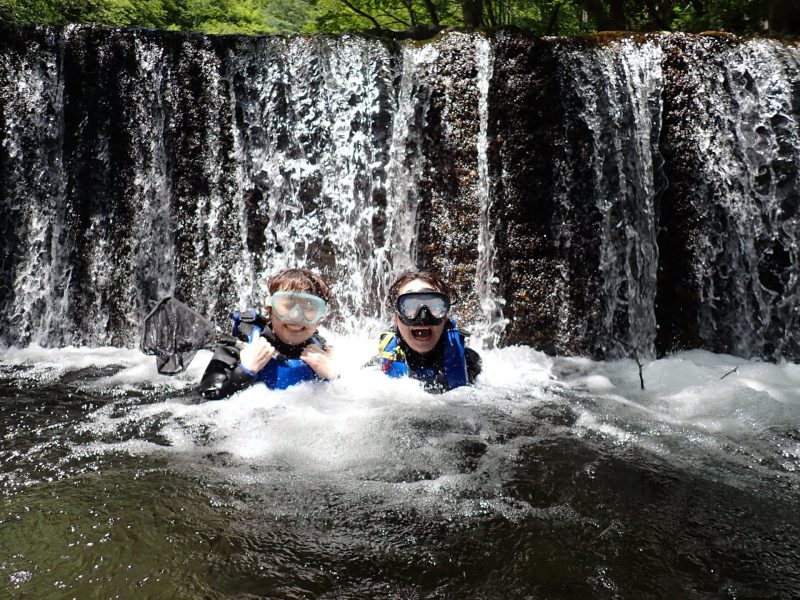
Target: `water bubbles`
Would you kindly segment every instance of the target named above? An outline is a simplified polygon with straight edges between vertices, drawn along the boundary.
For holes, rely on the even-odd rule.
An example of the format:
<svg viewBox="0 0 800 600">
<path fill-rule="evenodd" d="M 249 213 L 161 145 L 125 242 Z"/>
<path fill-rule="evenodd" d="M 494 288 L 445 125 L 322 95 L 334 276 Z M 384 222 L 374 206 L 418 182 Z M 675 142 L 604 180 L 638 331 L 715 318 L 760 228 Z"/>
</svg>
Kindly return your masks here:
<svg viewBox="0 0 800 600">
<path fill-rule="evenodd" d="M 16 588 L 18 588 L 32 579 L 33 575 L 32 571 L 18 571 L 9 575 L 9 583 Z"/>
</svg>

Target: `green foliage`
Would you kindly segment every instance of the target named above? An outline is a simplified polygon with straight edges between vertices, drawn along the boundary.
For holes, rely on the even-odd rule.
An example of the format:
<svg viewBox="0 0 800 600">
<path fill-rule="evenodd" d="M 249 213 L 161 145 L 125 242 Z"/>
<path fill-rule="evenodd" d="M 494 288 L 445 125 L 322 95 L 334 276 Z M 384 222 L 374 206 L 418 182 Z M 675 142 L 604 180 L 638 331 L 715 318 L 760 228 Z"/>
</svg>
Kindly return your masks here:
<svg viewBox="0 0 800 600">
<path fill-rule="evenodd" d="M 794 2 L 798 0 L 576 0 L 576 4 L 581 5 L 596 25 L 611 24 L 614 28 L 638 31 L 662 30 L 696 32 L 707 30 L 717 30 L 743 34 L 758 33 L 762 31 L 763 23 L 767 18 L 771 5 L 781 2 Z"/>
<path fill-rule="evenodd" d="M 275 31 L 269 26 L 263 0 L 56 0 L 0 0 L 0 18 L 13 22 L 42 24 L 95 23 L 104 25 L 157 27 L 182 30 L 203 31 L 209 33 L 265 33 Z"/>
<path fill-rule="evenodd" d="M 154 27 L 163 21 L 165 13 L 160 0 L 152 0 L 138 1 L 128 0 L 104 1 L 100 0 L 92 5 L 93 11 L 87 15 L 87 19 L 103 24 L 124 26 L 135 25 Z"/>
<path fill-rule="evenodd" d="M 509 23 L 529 30 L 538 35 L 573 35 L 587 32 L 588 24 L 581 21 L 582 9 L 577 3 L 567 0 L 529 0 L 525 2 L 517 2 L 512 4 L 512 18 Z"/>
<path fill-rule="evenodd" d="M 758 33 L 773 7 L 782 4 L 783 15 L 794 0 L 0 0 L 0 20 L 42 24 L 95 23 L 120 26 L 139 26 L 218 33 L 308 33 L 374 29 L 398 31 L 429 26 L 460 26 L 472 22 L 487 27 L 514 25 L 541 35 L 577 34 L 600 30 L 677 30 L 694 32 L 713 29 L 742 33 Z"/>
<path fill-rule="evenodd" d="M 313 10 L 311 22 L 307 28 L 307 32 L 339 32 L 347 30 L 379 29 L 395 31 L 400 31 L 422 25 L 431 25 L 438 21 L 442 25 L 461 25 L 459 6 L 451 1 L 435 0 L 353 0 L 318 0 Z"/>
<path fill-rule="evenodd" d="M 284 33 L 294 33 L 304 31 L 307 27 L 314 9 L 313 3 L 306 0 L 273 0 L 265 6 L 265 17 L 268 27 L 275 32 Z"/>
<path fill-rule="evenodd" d="M 165 22 L 160 25 L 175 29 L 202 31 L 208 33 L 245 33 L 250 34 L 271 32 L 262 5 L 254 0 L 162 0 L 165 11 Z M 115 2 L 120 0 L 105 0 Z"/>
<path fill-rule="evenodd" d="M 318 0 L 310 12 L 310 18 L 304 29 L 304 33 L 311 33 L 328 32 L 337 33 L 350 30 L 362 30 L 374 27 L 372 22 L 342 5 L 341 0 Z"/>
<path fill-rule="evenodd" d="M 760 30 L 762 21 L 767 18 L 766 2 L 759 0 L 716 0 L 706 3 L 703 12 L 695 11 L 694 18 L 686 24 L 686 29 L 691 31 L 714 30 L 723 30 L 746 33 L 752 33 Z"/>
</svg>

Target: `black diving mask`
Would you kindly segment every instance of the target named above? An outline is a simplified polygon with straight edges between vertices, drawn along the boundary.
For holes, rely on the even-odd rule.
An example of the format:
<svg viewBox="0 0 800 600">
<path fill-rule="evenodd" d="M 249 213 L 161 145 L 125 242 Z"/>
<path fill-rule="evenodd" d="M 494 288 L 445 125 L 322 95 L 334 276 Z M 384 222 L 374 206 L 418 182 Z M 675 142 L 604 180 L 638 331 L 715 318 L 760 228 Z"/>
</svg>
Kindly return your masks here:
<svg viewBox="0 0 800 600">
<path fill-rule="evenodd" d="M 419 325 L 440 325 L 448 315 L 451 304 L 450 298 L 445 294 L 437 292 L 412 292 L 399 295 L 395 304 L 395 311 L 400 321 L 406 326 Z"/>
</svg>

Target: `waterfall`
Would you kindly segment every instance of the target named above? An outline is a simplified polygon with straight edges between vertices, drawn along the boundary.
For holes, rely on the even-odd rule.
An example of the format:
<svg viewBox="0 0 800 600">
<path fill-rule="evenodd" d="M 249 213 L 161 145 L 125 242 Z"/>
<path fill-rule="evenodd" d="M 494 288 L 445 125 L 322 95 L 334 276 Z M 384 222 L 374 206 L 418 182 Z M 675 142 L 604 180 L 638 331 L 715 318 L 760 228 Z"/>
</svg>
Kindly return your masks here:
<svg viewBox="0 0 800 600">
<path fill-rule="evenodd" d="M 580 110 L 575 117 L 587 125 L 590 136 L 589 175 L 598 217 L 598 267 L 600 278 L 598 293 L 602 316 L 599 331 L 606 356 L 625 355 L 632 349 L 645 356 L 653 356 L 655 351 L 656 323 L 654 309 L 657 263 L 655 197 L 660 178 L 658 142 L 661 111 L 661 48 L 655 43 L 636 44 L 628 39 L 591 50 L 587 61 L 586 51 L 571 50 L 565 62 L 580 98 Z M 566 188 L 560 201 L 567 204 L 577 201 Z M 582 241 L 570 239 L 561 243 L 568 245 Z M 572 210 L 572 206 L 564 206 L 564 211 Z"/>
<path fill-rule="evenodd" d="M 507 342 L 529 342 L 554 353 L 568 352 L 609 358 L 637 354 L 654 356 L 657 325 L 654 312 L 659 252 L 655 242 L 657 227 L 656 195 L 664 184 L 659 143 L 662 112 L 661 39 L 655 36 L 646 40 L 625 38 L 590 45 L 580 40 L 549 40 L 523 41 L 513 36 L 499 36 L 496 42 L 493 111 L 497 115 L 493 194 L 500 199 L 497 257 L 498 275 L 505 287 L 506 310 L 511 326 L 505 337 Z"/>
<path fill-rule="evenodd" d="M 427 49 L 397 48 L 355 37 L 303 39 L 263 38 L 214 39 L 192 36 L 70 28 L 48 31 L 48 72 L 40 73 L 44 49 L 34 45 L 20 59 L 10 49 L 3 54 L 9 82 L 23 74 L 25 81 L 3 87 L 4 114 L 20 120 L 3 127 L 6 156 L 4 210 L 11 211 L 9 240 L 19 237 L 24 259 L 8 243 L 3 274 L 10 279 L 3 301 L 3 339 L 8 343 L 85 344 L 136 343 L 140 319 L 155 299 L 172 292 L 222 323 L 231 308 L 261 304 L 266 277 L 280 268 L 308 265 L 323 272 L 331 281 L 342 328 L 357 329 L 360 320 L 380 310 L 382 296 L 396 270 L 413 265 L 416 180 L 424 166 L 419 138 L 425 125 L 425 69 L 435 57 Z M 26 170 L 47 175 L 46 188 L 32 190 Z M 65 147 L 68 156 L 65 170 L 51 150 Z M 52 106 L 50 120 L 42 121 L 42 106 Z M 67 106 L 60 100 L 67 77 Z M 37 153 L 35 157 L 21 154 L 22 147 Z"/>
<path fill-rule="evenodd" d="M 305 265 L 320 270 L 332 281 L 337 311 L 331 327 L 343 332 L 361 331 L 388 319 L 383 300 L 396 273 L 415 266 L 441 271 L 455 287 L 457 316 L 483 345 L 524 343 L 549 352 L 615 358 L 635 351 L 644 356 L 695 347 L 773 359 L 800 357 L 797 251 L 800 159 L 797 48 L 777 41 L 665 34 L 588 38 L 535 38 L 508 31 L 487 36 L 450 32 L 426 43 L 392 42 L 355 36 L 302 38 L 221 36 L 86 27 L 20 28 L 4 25 L 0 52 L 0 342 L 17 345 L 136 345 L 142 317 L 157 298 L 172 293 L 222 324 L 232 308 L 260 305 L 266 276 L 283 267 Z"/>
<path fill-rule="evenodd" d="M 674 302 L 675 288 L 680 289 L 677 306 L 664 305 L 659 318 L 667 334 L 689 344 L 746 357 L 798 357 L 800 335 L 795 326 L 800 305 L 798 293 L 798 208 L 800 204 L 800 151 L 798 85 L 800 74 L 800 48 L 767 40 L 737 42 L 727 39 L 705 39 L 689 46 L 684 38 L 676 38 L 668 48 L 668 117 L 663 144 L 672 155 L 681 154 L 681 161 L 667 161 L 670 186 L 662 203 L 660 246 L 673 254 L 673 259 L 663 264 L 659 296 Z"/>
<path fill-rule="evenodd" d="M 319 38 L 309 41 L 302 40 L 262 39 L 255 42 L 252 51 L 231 51 L 230 58 L 238 85 L 236 102 L 242 117 L 234 131 L 241 131 L 242 145 L 240 152 L 247 170 L 242 192 L 248 200 L 245 212 L 253 217 L 248 229 L 262 238 L 249 251 L 261 254 L 254 262 L 254 286 L 280 268 L 311 265 L 322 270 L 331 280 L 338 309 L 354 321 L 374 307 L 368 302 L 383 274 L 374 257 L 378 244 L 374 226 L 386 204 L 387 131 L 394 102 L 389 83 L 395 75 L 394 57 L 386 47 L 352 36 L 336 40 Z M 251 303 L 263 298 L 263 290 L 252 288 Z"/>
<path fill-rule="evenodd" d="M 60 315 L 64 314 L 68 293 L 68 265 L 63 244 L 67 215 L 63 169 L 63 76 L 60 67 L 63 57 L 56 36 L 48 33 L 31 40 L 27 50 L 18 54 L 4 53 L 0 55 L 0 79 L 3 83 L 3 101 L 0 107 L 0 122 L 3 158 L 2 165 L 3 201 L 0 207 L 0 298 L 2 330 L 6 339 L 46 343 L 61 333 Z M 65 339 L 70 340 L 70 331 L 63 331 Z M 37 144 L 27 143 L 29 138 L 36 138 Z"/>
<path fill-rule="evenodd" d="M 739 353 L 761 342 L 762 332 L 769 325 L 771 308 L 768 296 L 778 293 L 781 281 L 759 281 L 759 263 L 770 258 L 775 241 L 779 252 L 796 253 L 796 225 L 781 233 L 778 220 L 781 211 L 775 200 L 775 182 L 771 181 L 770 165 L 776 157 L 776 132 L 771 123 L 791 101 L 786 92 L 775 85 L 774 74 L 764 81 L 747 81 L 754 66 L 764 61 L 772 63 L 762 48 L 737 49 L 736 63 L 719 77 L 709 80 L 703 89 L 713 100 L 708 104 L 705 127 L 694 132 L 698 150 L 707 157 L 704 165 L 706 180 L 725 201 L 714 207 L 715 217 L 725 221 L 725 228 L 708 232 L 709 239 L 698 248 L 698 263 L 704 266 L 695 273 L 699 280 L 704 315 L 700 319 L 700 337 L 713 340 L 715 328 L 728 328 L 732 352 Z M 718 312 L 727 312 L 730 320 L 726 322 L 708 322 Z M 796 259 L 796 255 L 774 257 L 779 261 Z M 788 236 L 788 244 L 781 244 L 783 236 Z"/>
<path fill-rule="evenodd" d="M 478 261 L 476 266 L 475 283 L 475 290 L 479 300 L 482 313 L 482 318 L 473 329 L 473 334 L 487 346 L 494 347 L 499 342 L 507 322 L 503 316 L 502 307 L 504 300 L 496 296 L 494 288 L 499 281 L 494 272 L 495 250 L 494 222 L 493 218 L 491 188 L 489 181 L 488 151 L 489 133 L 489 91 L 493 67 L 493 57 L 490 43 L 480 36 L 476 41 L 476 63 L 478 72 L 477 79 L 480 96 L 479 107 L 479 130 L 476 142 L 480 207 L 479 233 L 477 243 Z"/>
<path fill-rule="evenodd" d="M 421 47 L 405 46 L 401 49 L 402 73 L 397 96 L 397 105 L 392 122 L 391 142 L 387 166 L 387 194 L 384 243 L 378 248 L 377 261 L 382 277 L 378 278 L 377 297 L 386 298 L 392 281 L 402 271 L 415 269 L 417 262 L 417 210 L 421 199 L 420 188 L 420 177 L 425 167 L 423 134 L 426 128 L 430 104 L 431 88 L 427 81 L 433 72 L 438 52 L 434 44 Z M 389 319 L 382 306 L 384 319 Z"/>
</svg>

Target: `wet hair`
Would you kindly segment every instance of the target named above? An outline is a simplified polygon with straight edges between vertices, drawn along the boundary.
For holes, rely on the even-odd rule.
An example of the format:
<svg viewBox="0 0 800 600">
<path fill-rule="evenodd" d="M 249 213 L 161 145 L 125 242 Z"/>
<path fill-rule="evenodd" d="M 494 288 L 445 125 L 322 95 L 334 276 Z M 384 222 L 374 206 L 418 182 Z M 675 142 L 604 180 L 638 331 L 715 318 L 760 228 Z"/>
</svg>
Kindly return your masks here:
<svg viewBox="0 0 800 600">
<path fill-rule="evenodd" d="M 432 289 L 451 297 L 451 287 L 438 275 L 428 271 L 406 271 L 399 276 L 391 286 L 389 290 L 389 295 L 386 300 L 388 308 L 393 308 L 401 288 L 408 283 L 416 279 L 422 280 L 429 285 Z"/>
<path fill-rule="evenodd" d="M 325 280 L 319 275 L 310 270 L 303 268 L 292 268 L 288 269 L 284 269 L 274 274 L 269 280 L 268 287 L 270 294 L 280 291 L 294 291 L 312 294 L 320 297 L 328 303 L 331 298 L 331 291 L 329 286 Z"/>
</svg>

